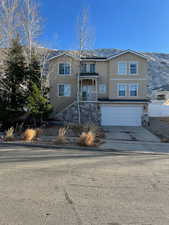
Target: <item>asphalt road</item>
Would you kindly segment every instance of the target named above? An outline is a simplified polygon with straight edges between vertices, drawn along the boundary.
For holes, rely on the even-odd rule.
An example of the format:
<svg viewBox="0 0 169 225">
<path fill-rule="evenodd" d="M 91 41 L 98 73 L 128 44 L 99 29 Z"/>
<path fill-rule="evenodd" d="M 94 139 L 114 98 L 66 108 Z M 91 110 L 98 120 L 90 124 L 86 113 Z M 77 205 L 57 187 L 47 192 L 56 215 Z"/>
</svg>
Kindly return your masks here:
<svg viewBox="0 0 169 225">
<path fill-rule="evenodd" d="M 169 155 L 151 154 L 149 153 L 145 154 L 133 153 L 88 151 L 44 149 L 27 147 L 1 147 L 0 148 L 0 225 L 169 225 Z"/>
</svg>

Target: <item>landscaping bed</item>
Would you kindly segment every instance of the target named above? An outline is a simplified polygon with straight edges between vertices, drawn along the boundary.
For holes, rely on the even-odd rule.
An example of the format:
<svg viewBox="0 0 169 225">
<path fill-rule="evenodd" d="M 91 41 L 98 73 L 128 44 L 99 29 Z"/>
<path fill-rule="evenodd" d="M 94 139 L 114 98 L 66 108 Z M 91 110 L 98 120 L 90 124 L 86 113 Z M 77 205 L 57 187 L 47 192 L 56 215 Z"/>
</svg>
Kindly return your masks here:
<svg viewBox="0 0 169 225">
<path fill-rule="evenodd" d="M 4 135 L 1 135 L 1 143 L 9 143 L 26 144 L 30 143 L 31 144 L 38 145 L 59 146 L 71 146 L 69 147 L 77 146 L 92 147 L 96 147 L 103 143 L 104 143 L 104 136 L 105 138 L 104 130 L 100 127 L 96 125 L 92 124 L 85 124 L 81 125 L 73 124 L 69 124 L 66 126 L 52 126 L 41 129 L 37 128 L 38 129 L 30 129 L 32 128 L 27 129 L 19 134 L 15 131 L 12 127 L 5 132 Z"/>
</svg>

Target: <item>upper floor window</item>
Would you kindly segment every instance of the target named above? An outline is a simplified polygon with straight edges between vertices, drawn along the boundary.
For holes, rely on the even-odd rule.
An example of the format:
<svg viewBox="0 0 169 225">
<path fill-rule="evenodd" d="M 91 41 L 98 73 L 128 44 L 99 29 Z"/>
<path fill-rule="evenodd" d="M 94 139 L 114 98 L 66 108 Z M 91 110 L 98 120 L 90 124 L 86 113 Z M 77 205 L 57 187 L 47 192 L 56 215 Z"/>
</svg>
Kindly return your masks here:
<svg viewBox="0 0 169 225">
<path fill-rule="evenodd" d="M 70 63 L 59 63 L 59 74 L 62 75 L 70 75 L 70 67 L 71 69 Z"/>
<path fill-rule="evenodd" d="M 129 88 L 130 96 L 138 96 L 138 84 L 130 84 Z"/>
<path fill-rule="evenodd" d="M 119 75 L 123 75 L 127 74 L 127 63 L 125 62 L 119 62 L 118 65 L 118 73 Z"/>
<path fill-rule="evenodd" d="M 90 73 L 95 73 L 95 64 L 90 64 Z"/>
<path fill-rule="evenodd" d="M 119 84 L 118 87 L 118 95 L 122 97 L 122 96 L 126 96 L 126 92 L 127 86 L 126 84 Z"/>
<path fill-rule="evenodd" d="M 138 68 L 137 70 L 138 64 L 136 63 L 130 63 L 129 66 L 129 73 L 133 75 L 133 74 L 137 74 L 138 70 L 137 72 Z"/>
<path fill-rule="evenodd" d="M 99 93 L 102 94 L 106 93 L 106 85 L 104 84 L 100 84 L 99 87 Z"/>
<path fill-rule="evenodd" d="M 82 63 L 81 66 L 81 73 L 95 73 L 95 64 L 90 64 Z"/>
<path fill-rule="evenodd" d="M 59 84 L 58 87 L 58 93 L 60 97 L 64 97 L 63 96 L 67 97 L 71 96 L 71 85 L 69 84 Z"/>
<path fill-rule="evenodd" d="M 86 73 L 87 71 L 87 64 L 86 63 L 82 63 L 81 66 L 81 73 Z"/>
</svg>

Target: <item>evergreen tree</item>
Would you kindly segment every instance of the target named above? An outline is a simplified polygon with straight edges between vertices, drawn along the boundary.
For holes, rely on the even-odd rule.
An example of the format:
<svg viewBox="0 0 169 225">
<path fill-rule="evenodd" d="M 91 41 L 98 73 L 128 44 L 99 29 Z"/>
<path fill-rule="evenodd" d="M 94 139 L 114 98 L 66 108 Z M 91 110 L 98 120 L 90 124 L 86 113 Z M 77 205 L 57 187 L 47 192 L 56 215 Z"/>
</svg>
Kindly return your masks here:
<svg viewBox="0 0 169 225">
<path fill-rule="evenodd" d="M 28 71 L 29 77 L 29 95 L 27 99 L 27 110 L 31 113 L 34 118 L 37 118 L 39 115 L 41 119 L 42 118 L 50 112 L 51 112 L 52 108 L 52 107 L 47 97 L 47 92 L 42 91 L 42 83 L 40 67 L 40 62 L 38 57 L 35 53 L 35 51 L 34 50 L 31 58 L 31 62 L 29 65 Z"/>
<path fill-rule="evenodd" d="M 29 82 L 31 87 L 32 83 L 35 83 L 38 89 L 39 88 L 40 90 L 41 86 L 41 77 L 40 66 L 40 62 L 38 57 L 35 53 L 35 50 L 34 49 L 32 50 L 31 61 L 29 65 L 28 71 L 29 77 Z"/>
<path fill-rule="evenodd" d="M 41 118 L 46 115 L 48 115 L 49 111 L 50 113 L 52 109 L 52 107 L 47 98 L 43 96 L 42 97 L 41 90 L 36 84 L 32 82 L 31 85 L 30 92 L 31 90 L 30 94 L 27 99 L 27 108 L 30 113 L 31 111 L 32 116 L 35 118 L 37 118 L 37 116 L 41 116 L 39 117 Z"/>
<path fill-rule="evenodd" d="M 4 86 L 3 90 L 2 91 L 1 103 L 2 103 L 4 109 L 11 111 L 23 111 L 25 105 L 26 95 L 26 82 L 28 74 L 27 66 L 25 60 L 25 58 L 23 52 L 23 48 L 20 43 L 19 41 L 19 37 L 15 38 L 17 39 L 12 40 L 12 44 L 9 50 L 8 49 L 7 57 L 5 62 L 5 66 L 4 75 L 1 82 Z"/>
</svg>

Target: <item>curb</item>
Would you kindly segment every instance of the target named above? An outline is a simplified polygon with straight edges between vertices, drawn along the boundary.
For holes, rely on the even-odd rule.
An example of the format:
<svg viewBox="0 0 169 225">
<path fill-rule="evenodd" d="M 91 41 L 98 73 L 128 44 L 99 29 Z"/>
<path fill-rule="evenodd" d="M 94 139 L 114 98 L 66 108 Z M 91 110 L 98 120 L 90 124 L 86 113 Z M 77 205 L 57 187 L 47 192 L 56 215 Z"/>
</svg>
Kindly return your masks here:
<svg viewBox="0 0 169 225">
<path fill-rule="evenodd" d="M 111 149 L 99 149 L 95 147 L 88 147 L 74 146 L 70 146 L 54 145 L 39 144 L 25 143 L 18 143 L 8 142 L 4 142 L 2 143 L 1 141 L 0 146 L 13 146 L 30 147 L 45 148 L 60 149 L 65 149 L 78 150 L 82 150 L 97 151 L 117 151 L 119 150 Z"/>
<path fill-rule="evenodd" d="M 162 152 L 148 151 L 130 150 L 120 150 L 111 148 L 111 149 L 106 148 L 108 149 L 99 148 L 99 149 L 95 147 L 90 147 L 72 146 L 68 146 L 50 145 L 40 144 L 24 143 L 20 143 L 6 142 L 2 143 L 1 141 L 0 146 L 7 146 L 24 147 L 29 147 L 42 148 L 47 149 L 51 148 L 52 149 L 69 150 L 76 150 L 87 151 L 104 152 L 109 152 L 120 153 L 118 152 L 127 153 L 125 154 L 130 153 L 149 154 L 152 154 L 157 155 L 166 154 L 168 155 L 169 153 L 167 152 Z"/>
</svg>

